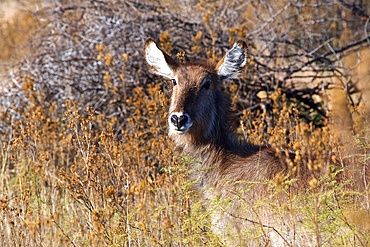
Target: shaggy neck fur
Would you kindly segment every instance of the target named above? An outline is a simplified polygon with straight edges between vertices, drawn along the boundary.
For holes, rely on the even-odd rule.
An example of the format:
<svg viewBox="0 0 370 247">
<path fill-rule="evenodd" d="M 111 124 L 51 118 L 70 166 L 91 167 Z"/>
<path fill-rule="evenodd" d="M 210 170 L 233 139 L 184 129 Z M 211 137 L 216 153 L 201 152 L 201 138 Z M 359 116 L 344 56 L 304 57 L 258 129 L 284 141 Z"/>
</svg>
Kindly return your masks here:
<svg viewBox="0 0 370 247">
<path fill-rule="evenodd" d="M 210 187 L 215 188 L 222 187 L 226 180 L 239 181 L 244 180 L 257 181 L 265 180 L 266 177 L 272 178 L 275 175 L 266 170 L 262 170 L 258 164 L 260 159 L 266 160 L 266 157 L 262 157 L 257 154 L 263 149 L 272 156 L 267 159 L 275 159 L 273 151 L 266 147 L 255 146 L 245 141 L 239 140 L 235 133 L 238 126 L 237 119 L 231 110 L 231 105 L 230 101 L 221 91 L 217 90 L 214 94 L 216 116 L 214 120 L 213 127 L 210 131 L 210 135 L 204 136 L 191 132 L 186 134 L 173 137 L 178 148 L 185 154 L 190 156 L 195 159 L 190 168 L 191 179 L 197 181 L 197 187 L 201 190 L 206 190 Z M 266 152 L 260 154 L 266 156 Z"/>
</svg>

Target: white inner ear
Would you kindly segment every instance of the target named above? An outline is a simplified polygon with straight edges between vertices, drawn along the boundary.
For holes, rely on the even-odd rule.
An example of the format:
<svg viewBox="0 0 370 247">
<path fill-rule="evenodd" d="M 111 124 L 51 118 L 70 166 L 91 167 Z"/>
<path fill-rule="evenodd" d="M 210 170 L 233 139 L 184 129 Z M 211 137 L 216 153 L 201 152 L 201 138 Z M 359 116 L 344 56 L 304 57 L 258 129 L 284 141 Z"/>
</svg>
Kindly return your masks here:
<svg viewBox="0 0 370 247">
<path fill-rule="evenodd" d="M 223 62 L 218 69 L 218 75 L 222 78 L 220 79 L 225 80 L 231 78 L 237 78 L 238 74 L 238 73 L 243 66 L 245 66 L 246 62 L 246 55 L 244 50 L 236 44 L 234 44 L 233 48 L 227 52 L 227 53 L 224 58 Z"/>
<path fill-rule="evenodd" d="M 168 65 L 162 52 L 156 45 L 153 41 L 146 48 L 146 59 L 148 63 L 151 67 L 152 71 L 157 74 L 168 78 L 171 79 L 174 77 L 174 72 L 172 68 Z"/>
</svg>

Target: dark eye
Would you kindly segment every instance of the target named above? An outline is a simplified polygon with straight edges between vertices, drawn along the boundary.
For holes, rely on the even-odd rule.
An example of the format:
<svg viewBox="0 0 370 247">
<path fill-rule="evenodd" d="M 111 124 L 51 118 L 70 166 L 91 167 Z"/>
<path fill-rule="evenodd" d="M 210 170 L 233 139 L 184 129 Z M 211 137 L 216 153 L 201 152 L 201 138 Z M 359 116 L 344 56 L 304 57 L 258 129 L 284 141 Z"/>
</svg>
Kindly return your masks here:
<svg viewBox="0 0 370 247">
<path fill-rule="evenodd" d="M 177 85 L 177 83 L 176 79 L 171 79 L 172 84 L 175 86 Z"/>
<path fill-rule="evenodd" d="M 208 78 L 204 78 L 202 82 L 201 87 L 207 90 L 209 89 L 211 84 L 211 80 Z"/>
</svg>

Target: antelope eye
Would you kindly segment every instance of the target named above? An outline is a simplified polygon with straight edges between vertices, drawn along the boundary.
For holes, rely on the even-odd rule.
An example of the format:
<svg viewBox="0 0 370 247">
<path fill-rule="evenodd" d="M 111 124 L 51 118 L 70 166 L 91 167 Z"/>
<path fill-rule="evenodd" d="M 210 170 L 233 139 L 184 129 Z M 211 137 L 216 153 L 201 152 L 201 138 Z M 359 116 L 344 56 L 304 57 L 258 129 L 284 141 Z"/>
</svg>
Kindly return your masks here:
<svg viewBox="0 0 370 247">
<path fill-rule="evenodd" d="M 171 79 L 172 84 L 175 86 L 177 85 L 177 83 L 176 79 Z"/>
<path fill-rule="evenodd" d="M 208 78 L 204 78 L 202 82 L 201 87 L 207 90 L 209 89 L 211 84 L 211 80 Z"/>
</svg>

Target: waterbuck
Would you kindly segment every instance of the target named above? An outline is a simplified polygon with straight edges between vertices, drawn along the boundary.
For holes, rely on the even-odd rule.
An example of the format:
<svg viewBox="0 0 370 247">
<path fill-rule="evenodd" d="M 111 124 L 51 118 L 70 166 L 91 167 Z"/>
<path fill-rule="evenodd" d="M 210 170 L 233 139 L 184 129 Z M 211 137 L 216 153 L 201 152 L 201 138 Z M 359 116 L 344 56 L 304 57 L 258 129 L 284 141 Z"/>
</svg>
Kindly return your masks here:
<svg viewBox="0 0 370 247">
<path fill-rule="evenodd" d="M 216 65 L 206 62 L 178 62 L 165 53 L 161 51 L 153 40 L 149 39 L 146 43 L 144 50 L 146 60 L 152 72 L 171 80 L 173 85 L 173 89 L 168 119 L 169 133 L 175 144 L 183 153 L 195 158 L 190 167 L 190 176 L 195 182 L 195 187 L 203 196 L 211 209 L 212 226 L 213 230 L 220 234 L 225 243 L 232 245 L 245 245 L 260 246 L 264 245 L 285 246 L 293 245 L 297 247 L 299 241 L 308 241 L 296 236 L 293 219 L 289 222 L 290 215 L 277 214 L 270 209 L 276 205 L 269 202 L 275 201 L 274 196 L 279 197 L 280 202 L 284 196 L 270 195 L 269 181 L 273 180 L 278 174 L 286 174 L 287 168 L 285 164 L 279 161 L 274 149 L 264 146 L 257 146 L 240 139 L 235 133 L 239 123 L 231 109 L 231 99 L 220 90 L 221 83 L 231 78 L 237 78 L 239 71 L 246 65 L 246 44 L 242 41 L 238 41 Z M 260 237 L 255 239 L 249 238 L 256 235 Z M 288 235 L 293 237 L 289 240 Z"/>
</svg>

